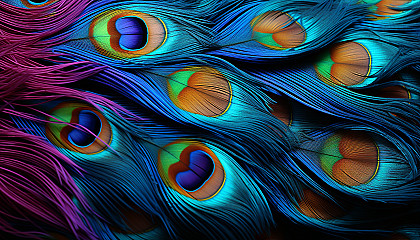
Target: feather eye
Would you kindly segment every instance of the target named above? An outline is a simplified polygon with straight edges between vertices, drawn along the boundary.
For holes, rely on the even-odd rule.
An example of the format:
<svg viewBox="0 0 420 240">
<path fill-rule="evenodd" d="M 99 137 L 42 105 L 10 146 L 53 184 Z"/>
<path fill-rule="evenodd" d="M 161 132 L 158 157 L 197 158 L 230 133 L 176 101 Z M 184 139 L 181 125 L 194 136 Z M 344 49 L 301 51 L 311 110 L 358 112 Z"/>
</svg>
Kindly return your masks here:
<svg viewBox="0 0 420 240">
<path fill-rule="evenodd" d="M 394 62 L 394 58 L 398 57 L 398 48 L 393 45 L 384 42 L 373 34 L 365 32 L 372 39 L 362 39 L 360 33 L 350 37 L 333 45 L 320 54 L 314 65 L 315 70 L 319 78 L 324 82 L 328 84 L 346 86 L 354 88 L 364 87 L 373 83 L 380 78 L 380 74 L 383 74 L 384 69 L 393 68 L 390 64 Z"/>
<path fill-rule="evenodd" d="M 366 0 L 362 1 L 365 2 L 369 4 L 373 4 L 368 9 L 376 15 L 368 15 L 374 19 L 372 20 L 378 20 L 388 18 L 389 16 L 397 14 L 402 12 L 401 10 L 395 9 L 393 8 L 399 7 L 407 3 L 411 2 L 411 0 Z"/>
<path fill-rule="evenodd" d="M 297 204 L 297 210 L 306 216 L 312 218 L 316 219 L 329 220 L 337 218 L 343 216 L 345 213 L 344 209 L 339 206 L 329 199 L 307 188 L 302 190 L 302 195 Z"/>
<path fill-rule="evenodd" d="M 172 4 L 164 5 L 154 2 L 141 3 L 119 2 L 110 3 L 106 1 L 97 1 L 85 10 L 90 13 L 82 16 L 79 21 L 66 29 L 65 37 L 68 41 L 54 47 L 55 51 L 69 54 L 78 59 L 85 59 L 120 68 L 143 68 L 162 63 L 166 63 L 185 58 L 196 52 L 204 50 L 210 41 L 212 34 L 204 19 L 200 15 L 200 7 L 195 11 L 186 13 Z"/>
<path fill-rule="evenodd" d="M 387 139 L 383 139 L 381 131 L 375 130 L 380 134 L 375 134 L 371 131 L 343 129 L 321 134 L 324 136 L 317 135 L 318 140 L 311 140 L 304 144 L 305 149 L 313 152 L 307 154 L 312 159 L 305 163 L 312 167 L 321 179 L 338 190 L 353 195 L 369 199 L 393 199 L 393 201 L 401 201 L 411 197 L 403 186 L 413 178 L 412 155 L 403 155 L 404 148 L 399 145 L 398 139 L 392 137 L 388 134 Z M 400 194 L 394 194 L 398 189 Z"/>
<path fill-rule="evenodd" d="M 123 58 L 132 58 L 147 54 L 157 49 L 164 44 L 167 36 L 166 27 L 162 20 L 151 15 L 137 11 L 131 10 L 110 10 L 98 15 L 92 22 L 89 29 L 89 37 L 99 53 L 103 55 L 118 59 Z"/>
<path fill-rule="evenodd" d="M 396 98 L 411 99 L 412 97 L 410 92 L 406 87 L 399 85 L 393 85 L 395 86 L 390 86 L 383 88 L 379 89 L 375 94 L 375 96 L 385 98 Z"/>
<path fill-rule="evenodd" d="M 132 204 L 130 206 L 124 207 L 118 207 L 119 215 L 117 219 L 121 217 L 121 224 L 116 224 L 108 223 L 101 228 L 108 228 L 113 233 L 108 235 L 102 236 L 102 238 L 108 238 L 112 236 L 116 238 L 110 238 L 113 239 L 129 239 L 133 240 L 148 239 L 154 239 L 165 240 L 169 239 L 167 234 L 161 225 L 159 220 L 154 216 L 147 213 L 139 207 Z M 102 232 L 105 233 L 106 231 Z"/>
<path fill-rule="evenodd" d="M 188 112 L 210 117 L 216 117 L 224 114 L 228 109 L 230 105 L 232 96 L 232 90 L 229 82 L 225 76 L 214 68 L 206 67 L 186 67 L 169 75 L 167 82 L 168 86 L 168 93 L 171 99 L 176 106 Z"/>
<path fill-rule="evenodd" d="M 36 8 L 45 6 L 50 4 L 58 0 L 21 0 L 22 4 L 29 8 Z"/>
<path fill-rule="evenodd" d="M 258 4 L 252 2 L 232 11 L 227 13 L 219 23 L 215 27 L 217 34 L 213 41 L 220 47 L 212 52 L 214 54 L 245 60 L 266 60 L 271 61 L 297 55 L 317 49 L 326 45 L 338 35 L 339 31 L 356 19 L 357 6 L 341 2 L 334 2 L 327 6 L 323 2 L 312 1 L 302 4 L 299 0 L 295 3 L 302 8 L 297 8 L 293 6 L 293 2 L 265 1 Z"/>
<path fill-rule="evenodd" d="M 57 1 L 58 0 L 5 0 L 6 3 L 13 5 L 17 7 L 27 8 L 31 9 L 44 7 L 49 5 Z"/>
<path fill-rule="evenodd" d="M 272 99 L 276 101 L 275 103 L 267 105 L 271 108 L 271 114 L 284 123 L 285 125 L 290 126 L 292 123 L 292 117 L 293 119 L 292 112 L 292 105 L 290 101 L 287 98 L 283 97 L 273 94 L 269 94 L 269 95 Z"/>
<path fill-rule="evenodd" d="M 188 197 L 199 200 L 206 200 L 216 195 L 224 185 L 225 179 L 225 172 L 221 163 L 215 154 L 204 144 L 198 142 L 182 140 L 178 140 L 165 146 L 162 150 L 159 151 L 158 164 L 158 170 L 160 175 L 166 184 L 181 194 Z"/>
<path fill-rule="evenodd" d="M 49 140 L 57 146 L 63 148 L 73 151 L 85 154 L 93 154 L 98 153 L 105 149 L 111 141 L 112 135 L 111 126 L 103 115 L 98 111 L 92 107 L 86 104 L 70 102 L 64 102 L 59 104 L 51 110 L 49 121 L 46 126 L 46 135 Z"/>
<path fill-rule="evenodd" d="M 263 45 L 272 49 L 279 50 L 283 50 L 296 47 L 300 45 L 305 42 L 306 38 L 306 32 L 304 28 L 292 18 L 289 14 L 278 11 L 270 11 L 256 17 L 251 21 L 251 25 L 253 29 L 253 39 L 259 43 Z"/>
<path fill-rule="evenodd" d="M 393 9 L 395 7 L 401 6 L 402 5 L 411 1 L 412 0 L 381 0 L 381 1 L 375 4 L 375 13 L 379 15 L 393 15 L 401 12 L 401 11 Z"/>
<path fill-rule="evenodd" d="M 325 142 L 321 150 L 321 154 L 320 161 L 322 169 L 332 178 L 339 183 L 348 186 L 356 186 L 367 183 L 375 177 L 379 167 L 379 150 L 372 138 L 365 133 L 358 131 L 346 131 L 348 132 L 337 133 L 329 137 Z"/>
<path fill-rule="evenodd" d="M 365 46 L 357 42 L 350 41 L 348 42 L 342 42 L 334 45 L 322 55 L 320 56 L 320 60 L 314 65 L 319 78 L 323 80 L 324 82 L 339 85 L 351 86 L 361 84 L 365 81 L 371 70 L 371 65 L 372 59 L 370 53 Z"/>
</svg>

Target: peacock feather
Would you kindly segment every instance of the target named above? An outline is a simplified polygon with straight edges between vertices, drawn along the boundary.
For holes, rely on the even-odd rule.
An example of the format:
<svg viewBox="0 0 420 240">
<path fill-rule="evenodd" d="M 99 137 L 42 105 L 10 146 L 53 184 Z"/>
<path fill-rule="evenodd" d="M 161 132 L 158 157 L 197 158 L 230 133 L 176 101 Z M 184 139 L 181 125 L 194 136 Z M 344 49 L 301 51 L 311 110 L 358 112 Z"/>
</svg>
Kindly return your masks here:
<svg viewBox="0 0 420 240">
<path fill-rule="evenodd" d="M 420 0 L 237 0 L 162 0 L 0 0 L 0 163 L 0 239 L 96 239 L 100 240 L 239 239 L 273 240 L 280 239 L 420 239 L 420 97 Z"/>
</svg>

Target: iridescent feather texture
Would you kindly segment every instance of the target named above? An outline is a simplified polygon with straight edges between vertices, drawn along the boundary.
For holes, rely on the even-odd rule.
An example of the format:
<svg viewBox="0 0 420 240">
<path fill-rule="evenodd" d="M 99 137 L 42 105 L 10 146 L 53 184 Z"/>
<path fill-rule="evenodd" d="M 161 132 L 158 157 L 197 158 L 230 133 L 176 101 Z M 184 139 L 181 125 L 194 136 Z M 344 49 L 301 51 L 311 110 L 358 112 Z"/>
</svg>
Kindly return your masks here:
<svg viewBox="0 0 420 240">
<path fill-rule="evenodd" d="M 169 0 L 157 1 L 119 0 L 0 0 L 0 174 L 0 239 L 71 239 L 86 240 L 149 239 L 153 240 L 182 239 L 274 240 L 279 239 L 420 239 L 420 97 L 420 0 L 238 0 Z"/>
</svg>

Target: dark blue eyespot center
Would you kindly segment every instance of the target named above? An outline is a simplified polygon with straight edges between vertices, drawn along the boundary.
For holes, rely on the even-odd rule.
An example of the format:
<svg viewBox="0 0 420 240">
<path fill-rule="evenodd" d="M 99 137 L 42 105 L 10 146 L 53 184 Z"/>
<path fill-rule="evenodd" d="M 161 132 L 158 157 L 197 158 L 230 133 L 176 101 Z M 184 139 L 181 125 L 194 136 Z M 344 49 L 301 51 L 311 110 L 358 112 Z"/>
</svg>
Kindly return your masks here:
<svg viewBox="0 0 420 240">
<path fill-rule="evenodd" d="M 68 133 L 68 140 L 73 144 L 79 147 L 86 147 L 93 143 L 99 134 L 101 130 L 102 124 L 99 116 L 93 112 L 89 110 L 81 110 L 78 117 L 78 124 L 88 129 L 91 133 L 83 129 L 74 128 L 73 130 Z"/>
<path fill-rule="evenodd" d="M 28 0 L 29 3 L 33 5 L 40 5 L 44 4 L 50 0 Z"/>
<path fill-rule="evenodd" d="M 145 23 L 141 18 L 137 17 L 123 17 L 116 20 L 115 26 L 117 31 L 121 34 L 119 41 L 120 47 L 123 49 L 131 51 L 139 50 L 147 45 L 148 37 L 148 31 L 147 27 Z"/>
<path fill-rule="evenodd" d="M 189 191 L 193 191 L 197 190 L 203 186 L 211 176 L 215 169 L 215 165 L 211 157 L 205 152 L 201 150 L 197 150 L 190 153 L 189 170 L 185 171 L 186 172 L 181 172 L 176 175 L 176 180 L 179 186 L 181 186 L 184 190 Z"/>
</svg>

